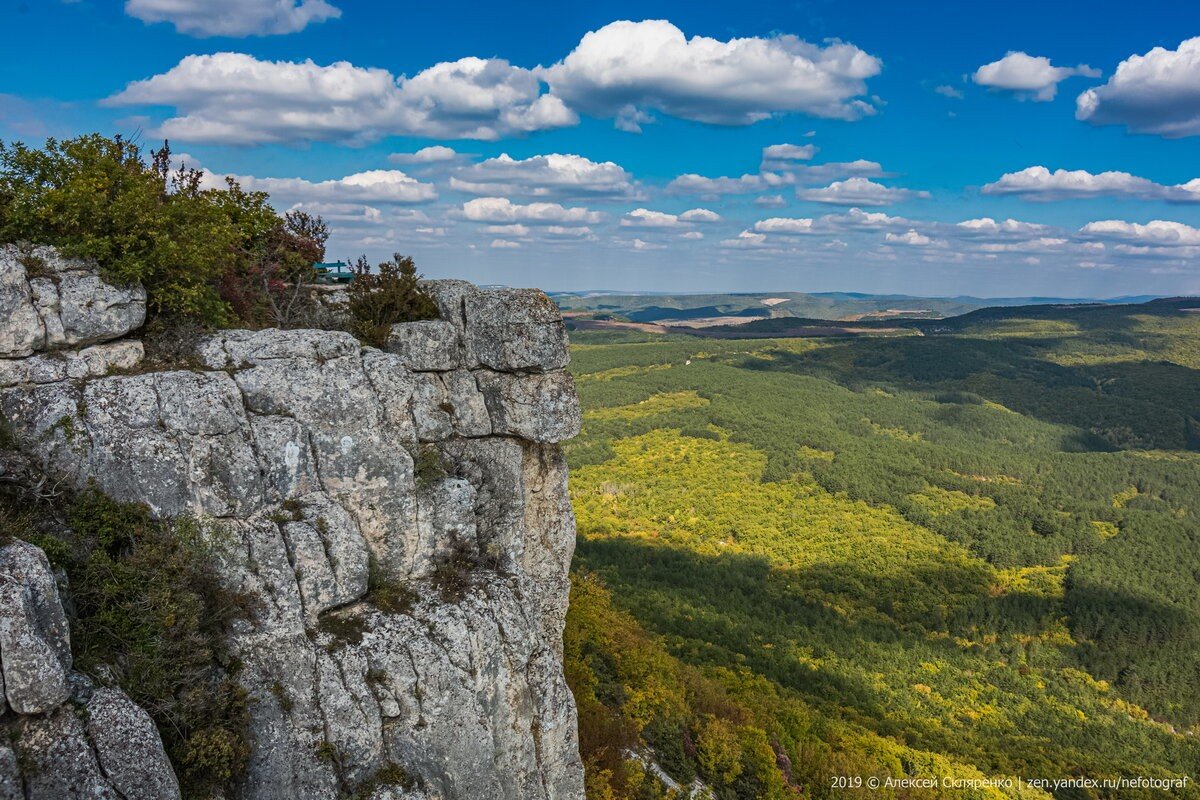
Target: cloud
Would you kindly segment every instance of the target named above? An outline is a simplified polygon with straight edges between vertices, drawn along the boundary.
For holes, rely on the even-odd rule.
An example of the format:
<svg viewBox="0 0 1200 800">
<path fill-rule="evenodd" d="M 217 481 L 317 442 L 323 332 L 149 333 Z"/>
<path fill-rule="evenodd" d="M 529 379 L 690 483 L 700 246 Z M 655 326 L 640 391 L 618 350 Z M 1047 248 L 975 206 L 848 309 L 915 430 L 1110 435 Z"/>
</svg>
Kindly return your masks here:
<svg viewBox="0 0 1200 800">
<path fill-rule="evenodd" d="M 616 21 L 586 35 L 563 60 L 539 72 L 554 94 L 573 108 L 595 116 L 618 118 L 626 129 L 637 130 L 650 109 L 688 120 L 725 125 L 747 125 L 784 112 L 799 112 L 821 117 L 854 120 L 875 112 L 872 106 L 859 98 L 867 92 L 865 80 L 880 73 L 882 62 L 853 45 L 834 41 L 823 48 L 787 34 L 768 38 L 743 38 L 726 41 L 697 36 L 688 39 L 678 27 L 665 20 Z"/>
<path fill-rule="evenodd" d="M 939 85 L 932 90 L 938 94 L 953 99 L 963 99 L 964 95 L 962 91 L 957 88 L 950 85 Z"/>
<path fill-rule="evenodd" d="M 510 199 L 499 197 L 483 197 L 465 202 L 462 207 L 462 214 L 468 221 L 498 224 L 522 223 L 537 224 L 595 223 L 601 221 L 603 214 L 579 207 L 568 208 L 556 203 L 537 202 L 526 205 L 514 204 Z"/>
<path fill-rule="evenodd" d="M 544 229 L 543 234 L 549 238 L 566 239 L 583 239 L 592 237 L 592 229 L 586 226 L 570 226 L 550 225 Z"/>
<path fill-rule="evenodd" d="M 704 238 L 704 234 L 698 231 L 687 231 L 679 235 L 679 239 L 690 240 L 700 240 Z"/>
<path fill-rule="evenodd" d="M 312 181 L 302 178 L 259 177 L 250 175 L 229 175 L 246 190 L 268 192 L 276 205 L 301 204 L 314 207 L 318 204 L 359 204 L 368 203 L 413 204 L 429 202 L 438 199 L 437 189 L 433 184 L 421 182 L 399 170 L 370 170 L 335 179 Z M 189 155 L 180 153 L 174 157 L 175 164 L 201 170 L 203 188 L 225 188 L 225 175 L 206 168 Z"/>
<path fill-rule="evenodd" d="M 667 184 L 666 189 L 667 193 L 711 196 L 729 194 L 744 194 L 759 191 L 765 187 L 761 175 L 747 174 L 737 178 L 728 177 L 708 178 L 692 172 L 677 177 Z"/>
<path fill-rule="evenodd" d="M 1155 220 L 1145 224 L 1133 223 L 1120 220 L 1105 220 L 1088 223 L 1080 229 L 1080 233 L 1086 237 L 1117 240 L 1161 247 L 1185 247 L 1200 246 L 1200 230 L 1176 221 Z"/>
<path fill-rule="evenodd" d="M 240 37 L 295 33 L 311 24 L 339 18 L 342 11 L 324 0 L 126 0 L 125 11 L 128 15 L 148 23 L 168 22 L 173 25 L 178 33 L 199 37 L 220 36 Z"/>
<path fill-rule="evenodd" d="M 667 184 L 666 191 L 671 194 L 711 197 L 734 194 L 749 194 L 797 184 L 819 184 L 842 178 L 859 177 L 887 177 L 879 163 L 862 159 L 849 162 L 831 162 L 820 164 L 784 164 L 779 161 L 763 161 L 764 171 L 757 174 L 745 174 L 738 178 L 728 177 L 709 178 L 693 173 L 680 175 Z"/>
<path fill-rule="evenodd" d="M 522 224 L 509 224 L 505 225 L 491 225 L 484 227 L 484 233 L 505 236 L 523 237 L 528 236 L 530 232 L 530 228 Z"/>
<path fill-rule="evenodd" d="M 773 208 L 782 207 L 787 204 L 783 196 L 778 194 L 774 195 L 765 195 L 757 198 L 753 201 L 756 206 L 767 208 Z"/>
<path fill-rule="evenodd" d="M 825 187 L 817 189 L 797 190 L 796 194 L 799 199 L 828 204 L 860 206 L 882 206 L 910 199 L 929 199 L 929 192 L 887 187 L 864 178 L 854 177 L 843 181 L 836 181 Z"/>
<path fill-rule="evenodd" d="M 766 171 L 778 168 L 786 168 L 796 161 L 808 161 L 814 157 L 819 148 L 814 144 L 798 145 L 784 143 L 765 147 L 762 151 L 762 163 L 759 171 Z"/>
<path fill-rule="evenodd" d="M 522 247 L 519 242 L 500 239 L 496 239 L 491 242 L 490 247 L 494 249 L 514 249 Z"/>
<path fill-rule="evenodd" d="M 1050 101 L 1056 96 L 1058 83 L 1073 76 L 1100 77 L 1099 71 L 1082 64 L 1074 68 L 1053 66 L 1048 58 L 1031 56 L 1021 51 L 1011 51 L 1000 60 L 978 67 L 972 78 L 975 83 L 991 88 L 1016 92 L 1024 97 L 1030 97 L 1037 101 Z"/>
<path fill-rule="evenodd" d="M 1028 236 L 1040 235 L 1049 230 L 1048 226 L 1018 221 L 1010 218 L 999 222 L 991 218 L 986 217 L 961 221 L 955 225 L 962 235 L 997 238 Z"/>
<path fill-rule="evenodd" d="M 363 144 L 389 135 L 488 140 L 577 124 L 579 118 L 557 98 L 542 94 L 537 76 L 504 60 L 471 58 L 437 64 L 409 78 L 380 69 L 358 67 L 344 61 L 321 67 L 313 62 L 264 61 L 247 54 L 224 52 L 211 55 L 189 55 L 168 71 L 127 85 L 125 89 L 103 102 L 110 106 L 171 106 L 179 113 L 161 124 L 158 133 L 173 140 L 229 144 L 253 144 L 315 140 Z"/>
<path fill-rule="evenodd" d="M 624 227 L 632 227 L 656 229 L 661 229 L 679 227 L 682 223 L 677 215 L 639 208 L 627 213 L 620 221 L 620 225 Z"/>
<path fill-rule="evenodd" d="M 814 220 L 810 218 L 770 218 L 756 222 L 754 226 L 754 232 L 765 234 L 772 233 L 792 235 L 813 233 Z"/>
<path fill-rule="evenodd" d="M 450 184 L 452 189 L 480 195 L 503 195 L 533 197 L 630 199 L 640 198 L 640 192 L 629 173 L 613 162 L 595 162 L 580 155 L 548 154 L 517 161 L 504 153 L 500 157 L 490 159 L 459 169 L 451 179 Z"/>
<path fill-rule="evenodd" d="M 843 214 L 830 214 L 819 218 L 822 225 L 834 228 L 871 228 L 904 227 L 912 225 L 912 221 L 901 217 L 891 216 L 882 212 L 867 212 L 855 207 Z"/>
<path fill-rule="evenodd" d="M 1130 131 L 1174 138 L 1200 135 L 1200 36 L 1183 41 L 1175 51 L 1157 47 L 1142 56 L 1134 55 L 1121 62 L 1113 76 L 1103 85 L 1083 92 L 1076 100 L 1076 118 L 1098 125 L 1116 124 L 1126 126 Z"/>
<path fill-rule="evenodd" d="M 929 237 L 922 234 L 913 229 L 911 229 L 901 234 L 891 233 L 887 233 L 884 240 L 889 243 L 911 246 L 930 246 L 934 241 Z"/>
<path fill-rule="evenodd" d="M 666 229 L 686 227 L 691 223 L 710 223 L 719 221 L 721 217 L 717 213 L 707 209 L 697 208 L 686 211 L 678 215 L 641 208 L 638 208 L 624 215 L 620 221 L 620 226 L 648 229 Z"/>
<path fill-rule="evenodd" d="M 1111 196 L 1185 203 L 1200 202 L 1200 178 L 1178 185 L 1164 185 L 1125 172 L 1111 171 L 1093 174 L 1084 170 L 1071 171 L 1059 169 L 1052 172 L 1044 166 L 1032 166 L 1014 173 L 1007 173 L 995 182 L 985 185 L 981 190 L 983 194 L 1000 195 L 1017 195 L 1029 200 L 1044 201 Z"/>
<path fill-rule="evenodd" d="M 388 156 L 389 163 L 420 165 L 456 161 L 460 155 L 452 148 L 438 145 L 426 147 L 418 150 L 413 153 L 394 153 Z"/>
<path fill-rule="evenodd" d="M 747 230 L 743 230 L 736 238 L 722 240 L 719 245 L 724 248 L 731 248 L 735 249 L 748 248 L 757 248 L 766 246 L 766 235 Z"/>
</svg>

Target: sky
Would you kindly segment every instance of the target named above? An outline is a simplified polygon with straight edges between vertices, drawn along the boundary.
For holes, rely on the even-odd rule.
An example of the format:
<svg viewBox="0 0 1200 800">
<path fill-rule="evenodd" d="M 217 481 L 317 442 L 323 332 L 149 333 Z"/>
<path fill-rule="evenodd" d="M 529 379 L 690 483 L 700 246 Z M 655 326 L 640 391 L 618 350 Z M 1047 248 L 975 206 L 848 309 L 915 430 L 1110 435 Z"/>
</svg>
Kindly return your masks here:
<svg viewBox="0 0 1200 800">
<path fill-rule="evenodd" d="M 851 291 L 929 295 L 1112 297 L 1140 294 L 1200 294 L 1200 7 L 1176 0 L 972 3 L 951 0 L 812 2 L 405 3 L 334 0 L 0 0 L 6 40 L 0 58 L 0 139 L 35 143 L 94 131 L 136 137 L 150 148 L 167 138 L 178 157 L 217 186 L 230 174 L 245 186 L 270 192 L 276 209 L 318 212 L 332 225 L 329 259 L 411 254 L 425 275 L 557 290 L 686 291 Z"/>
</svg>

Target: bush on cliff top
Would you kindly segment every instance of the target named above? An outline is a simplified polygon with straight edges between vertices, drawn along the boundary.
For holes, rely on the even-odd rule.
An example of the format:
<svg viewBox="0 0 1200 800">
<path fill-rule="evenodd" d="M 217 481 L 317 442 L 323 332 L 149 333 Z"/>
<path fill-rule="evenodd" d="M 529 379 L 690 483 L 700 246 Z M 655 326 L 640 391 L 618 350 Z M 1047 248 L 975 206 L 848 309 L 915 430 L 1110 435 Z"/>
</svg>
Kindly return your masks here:
<svg viewBox="0 0 1200 800">
<path fill-rule="evenodd" d="M 438 310 L 432 299 L 418 287 L 419 278 L 412 258 L 396 253 L 391 261 L 381 263 L 373 274 L 365 257 L 360 257 L 353 268 L 355 278 L 348 290 L 352 332 L 366 343 L 379 347 L 386 343 L 392 325 L 401 322 L 438 318 Z"/>
<path fill-rule="evenodd" d="M 211 174 L 176 163 L 166 142 L 146 160 L 135 142 L 93 134 L 62 141 L 50 139 L 39 150 L 20 143 L 0 143 L 0 242 L 52 244 L 68 257 L 95 259 L 105 279 L 118 284 L 140 282 L 147 288 L 149 315 L 173 325 L 180 320 L 211 327 L 298 327 L 312 316 L 314 301 L 308 288 L 316 277 L 312 265 L 324 259 L 329 230 L 322 218 L 297 210 L 278 215 L 265 192 L 246 190 L 230 177 L 217 187 Z M 399 259 L 382 265 L 378 276 L 363 268 L 354 323 L 369 333 L 364 339 L 378 338 L 377 325 L 436 316 L 430 300 L 418 290 L 411 260 Z"/>
</svg>

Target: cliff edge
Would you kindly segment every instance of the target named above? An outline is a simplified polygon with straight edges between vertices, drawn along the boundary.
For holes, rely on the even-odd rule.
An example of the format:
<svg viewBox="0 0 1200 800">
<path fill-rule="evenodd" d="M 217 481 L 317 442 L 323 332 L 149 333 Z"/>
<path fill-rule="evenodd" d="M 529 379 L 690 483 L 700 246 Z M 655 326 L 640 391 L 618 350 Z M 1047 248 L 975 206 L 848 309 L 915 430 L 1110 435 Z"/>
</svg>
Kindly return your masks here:
<svg viewBox="0 0 1200 800">
<path fill-rule="evenodd" d="M 157 518 L 194 517 L 216 538 L 221 582 L 247 601 L 247 613 L 228 634 L 250 702 L 249 766 L 234 795 L 247 800 L 342 797 L 537 800 L 583 800 L 574 703 L 563 676 L 560 648 L 575 530 L 560 443 L 578 433 L 581 415 L 567 365 L 566 333 L 555 305 L 537 290 L 481 289 L 460 281 L 425 281 L 442 319 L 396 325 L 384 350 L 363 346 L 347 332 L 309 330 L 228 330 L 203 338 L 185 369 L 147 370 L 136 332 L 145 317 L 144 292 L 106 285 L 92 268 L 40 247 L 33 258 L 10 247 L 0 250 L 0 404 L 9 443 L 48 476 L 80 491 L 92 486 L 117 501 L 144 503 Z M 44 730 L 71 693 L 70 653 L 58 598 L 45 590 L 21 609 L 57 608 L 57 616 L 0 608 L 0 664 L 4 677 L 23 672 L 5 638 L 17 616 L 38 623 L 51 696 L 22 708 L 9 682 L 6 715 L 23 729 Z M 75 723 L 0 751 L 0 797 L 171 796 L 165 777 L 144 795 L 120 789 L 108 770 L 96 769 L 95 785 L 110 788 L 54 795 L 32 791 L 31 753 L 52 773 L 60 742 L 75 736 L 78 751 L 100 752 L 104 715 L 70 713 Z M 30 596 L 29 580 L 10 569 L 0 584 Z M 90 693 L 134 716 L 107 688 Z M 21 557 L 43 565 L 38 549 L 22 544 Z"/>
</svg>

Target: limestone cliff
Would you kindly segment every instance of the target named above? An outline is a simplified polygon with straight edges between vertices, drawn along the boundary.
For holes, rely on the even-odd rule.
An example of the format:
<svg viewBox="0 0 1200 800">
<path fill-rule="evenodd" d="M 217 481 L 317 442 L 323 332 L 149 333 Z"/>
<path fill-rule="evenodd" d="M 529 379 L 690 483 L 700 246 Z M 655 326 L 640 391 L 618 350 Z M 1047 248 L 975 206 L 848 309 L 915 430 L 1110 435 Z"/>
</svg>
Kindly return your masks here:
<svg viewBox="0 0 1200 800">
<path fill-rule="evenodd" d="M 195 515 L 221 532 L 221 579 L 252 600 L 252 614 L 229 634 L 251 702 L 251 763 L 237 796 L 253 800 L 338 797 L 350 787 L 373 786 L 373 797 L 582 799 L 574 703 L 562 675 L 561 640 L 575 530 L 559 443 L 577 433 L 580 422 L 561 317 L 543 293 L 525 290 L 481 289 L 456 280 L 427 282 L 442 319 L 397 325 L 385 350 L 364 347 L 347 333 L 309 330 L 224 331 L 200 342 L 188 369 L 144 371 L 141 343 L 129 337 L 144 317 L 144 294 L 103 284 L 92 269 L 42 248 L 33 262 L 10 247 L 0 252 L 0 404 L 10 438 L 49 475 L 82 489 L 90 482 L 115 499 L 146 503 L 157 516 Z M 22 708 L 20 689 L 6 685 L 9 714 L 44 714 L 67 699 L 70 668 L 65 630 L 45 635 L 42 658 L 57 661 L 50 700 Z M 85 732 L 78 720 L 41 735 L 46 759 L 70 742 L 103 755 L 102 714 L 88 713 Z M 16 758 L 0 748 L 0 798 L 21 796 L 21 785 Z M 397 765 L 420 780 L 417 790 L 379 785 L 372 779 Z M 373 586 L 400 587 L 407 607 L 382 610 L 374 601 Z M 22 616 L 0 607 L 0 664 L 6 680 L 11 670 L 4 620 Z M 106 765 L 97 773 L 117 794 L 78 793 L 70 796 L 127 796 Z M 57 608 L 47 589 L 36 607 Z"/>
</svg>

